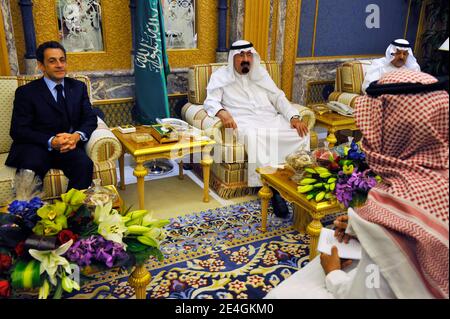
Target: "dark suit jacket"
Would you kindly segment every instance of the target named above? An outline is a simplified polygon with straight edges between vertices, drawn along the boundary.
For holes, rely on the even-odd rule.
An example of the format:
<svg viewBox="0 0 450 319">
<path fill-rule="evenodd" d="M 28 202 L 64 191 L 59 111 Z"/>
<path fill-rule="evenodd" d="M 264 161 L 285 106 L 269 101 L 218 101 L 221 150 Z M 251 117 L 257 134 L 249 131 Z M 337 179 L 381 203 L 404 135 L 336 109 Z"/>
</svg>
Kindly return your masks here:
<svg viewBox="0 0 450 319">
<path fill-rule="evenodd" d="M 85 132 L 88 139 L 97 126 L 97 118 L 91 106 L 88 95 L 86 86 L 83 82 L 70 78 L 66 77 L 64 81 L 64 90 L 67 109 L 70 114 L 67 117 L 66 110 L 61 109 L 57 104 L 46 84 L 43 78 L 31 82 L 25 85 L 18 87 L 15 93 L 14 105 L 11 123 L 10 134 L 13 140 L 10 152 L 5 164 L 9 166 L 17 167 L 19 162 L 18 155 L 20 153 L 24 154 L 22 148 L 26 147 L 26 144 L 35 144 L 47 149 L 49 139 L 59 133 L 66 132 L 72 127 L 72 132 L 77 131 Z"/>
</svg>

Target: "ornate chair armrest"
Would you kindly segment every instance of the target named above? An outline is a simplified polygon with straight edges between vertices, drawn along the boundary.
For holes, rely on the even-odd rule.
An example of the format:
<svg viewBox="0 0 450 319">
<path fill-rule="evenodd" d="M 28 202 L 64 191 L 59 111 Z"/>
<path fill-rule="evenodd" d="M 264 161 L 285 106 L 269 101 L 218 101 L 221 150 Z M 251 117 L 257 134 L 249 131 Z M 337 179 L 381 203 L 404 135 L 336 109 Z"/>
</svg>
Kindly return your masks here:
<svg viewBox="0 0 450 319">
<path fill-rule="evenodd" d="M 207 113 L 202 105 L 196 104 L 186 103 L 182 109 L 182 119 L 189 123 L 191 125 L 197 128 L 204 130 L 214 127 L 217 128 L 222 128 L 222 123 L 218 117 L 210 117 Z"/>
<path fill-rule="evenodd" d="M 191 125 L 204 131 L 206 135 L 213 139 L 217 142 L 222 144 L 226 142 L 225 137 L 225 133 L 223 125 L 221 121 L 218 117 L 210 117 L 204 109 L 203 105 L 187 103 L 183 106 L 182 111 L 182 119 L 189 123 Z M 235 142 L 234 138 L 232 142 Z"/>
<path fill-rule="evenodd" d="M 86 152 L 93 162 L 114 161 L 118 159 L 122 151 L 122 147 L 120 142 L 110 130 L 104 121 L 98 118 L 98 125 L 96 130 L 92 134 L 88 142 L 86 143 L 85 148 Z"/>
<path fill-rule="evenodd" d="M 329 101 L 336 101 L 352 107 L 354 107 L 354 104 L 357 97 L 362 96 L 358 94 L 342 92 L 335 91 L 331 93 L 329 97 Z"/>
<path fill-rule="evenodd" d="M 315 124 L 316 118 L 315 120 L 315 115 L 313 111 L 307 107 L 299 105 L 299 104 L 292 103 L 293 106 L 298 110 L 303 121 L 306 123 L 309 130 L 312 130 Z"/>
</svg>

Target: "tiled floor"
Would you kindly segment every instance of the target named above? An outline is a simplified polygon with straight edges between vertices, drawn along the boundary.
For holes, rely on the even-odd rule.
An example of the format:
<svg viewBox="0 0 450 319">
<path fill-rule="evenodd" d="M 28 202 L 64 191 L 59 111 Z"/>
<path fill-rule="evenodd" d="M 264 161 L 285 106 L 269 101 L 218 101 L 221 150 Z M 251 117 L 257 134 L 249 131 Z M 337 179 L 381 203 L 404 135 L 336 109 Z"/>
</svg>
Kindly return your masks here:
<svg viewBox="0 0 450 319">
<path fill-rule="evenodd" d="M 210 190 L 210 202 L 206 203 L 202 202 L 203 194 L 203 182 L 191 171 L 184 170 L 184 180 L 178 179 L 178 164 L 175 163 L 173 171 L 163 176 L 151 176 L 149 175 L 145 177 L 145 208 L 153 212 L 155 218 L 169 218 L 187 214 L 189 213 L 207 210 L 256 199 L 256 195 L 242 197 L 226 200 L 218 196 L 214 191 Z M 118 190 L 125 203 L 125 207 L 132 205 L 132 209 L 138 209 L 136 177 L 133 174 L 134 163 L 132 158 L 126 155 L 125 160 L 125 178 L 126 190 Z"/>
</svg>

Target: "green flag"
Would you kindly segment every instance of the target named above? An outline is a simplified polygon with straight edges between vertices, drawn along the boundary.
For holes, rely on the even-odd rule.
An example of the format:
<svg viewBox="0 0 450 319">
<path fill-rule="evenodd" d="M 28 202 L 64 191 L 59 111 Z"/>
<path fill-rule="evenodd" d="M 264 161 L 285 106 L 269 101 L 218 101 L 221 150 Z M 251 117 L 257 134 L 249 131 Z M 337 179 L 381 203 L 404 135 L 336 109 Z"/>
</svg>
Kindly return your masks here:
<svg viewBox="0 0 450 319">
<path fill-rule="evenodd" d="M 167 74 L 170 72 L 168 62 L 166 50 L 163 12 L 160 0 L 140 0 L 135 2 L 137 2 L 135 19 L 135 55 L 134 62 L 136 102 L 133 113 L 138 121 L 144 124 L 150 124 L 155 123 L 155 118 L 160 118 L 169 117 L 169 106 L 167 92 Z"/>
</svg>

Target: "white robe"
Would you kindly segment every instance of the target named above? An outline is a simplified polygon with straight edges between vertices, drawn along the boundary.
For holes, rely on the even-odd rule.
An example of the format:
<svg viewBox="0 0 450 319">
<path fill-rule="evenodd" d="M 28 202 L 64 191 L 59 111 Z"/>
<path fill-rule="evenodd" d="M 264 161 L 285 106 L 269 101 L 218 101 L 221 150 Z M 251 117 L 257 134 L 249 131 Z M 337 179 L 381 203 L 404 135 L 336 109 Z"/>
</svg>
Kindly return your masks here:
<svg viewBox="0 0 450 319">
<path fill-rule="evenodd" d="M 385 299 L 391 299 L 396 297 L 381 274 L 375 274 L 376 266 L 363 249 L 361 261 L 354 261 L 352 265 L 343 270 L 335 270 L 326 275 L 320 263 L 320 255 L 315 258 L 303 268 L 296 272 L 290 277 L 273 289 L 266 295 L 265 299 L 376 299 L 380 298 Z M 373 273 L 373 278 L 368 276 Z"/>
<path fill-rule="evenodd" d="M 357 299 L 428 298 L 432 297 L 417 274 L 405 260 L 403 254 L 385 233 L 381 226 L 364 220 L 351 208 L 348 208 L 349 224 L 345 232 L 358 237 L 362 246 L 362 255 L 359 262 L 355 261 L 346 269 L 332 271 L 326 276 L 320 262 L 320 256 L 318 256 L 303 268 L 295 273 L 269 292 L 265 298 L 270 299 L 323 299 L 327 298 L 346 299 Z M 380 263 L 374 262 L 375 257 Z"/>
<path fill-rule="evenodd" d="M 278 165 L 285 162 L 285 157 L 302 147 L 309 151 L 310 134 L 304 137 L 299 137 L 297 130 L 290 127 L 290 119 L 295 115 L 299 115 L 298 110 L 293 107 L 282 91 L 272 92 L 249 80 L 248 75 L 241 75 L 235 72 L 236 81 L 220 88 L 208 89 L 204 107 L 209 116 L 215 116 L 219 110 L 224 109 L 230 113 L 237 125 L 237 131 L 238 141 L 244 144 L 248 158 L 248 187 L 262 186 L 259 176 L 254 169 L 258 167 Z"/>
</svg>

